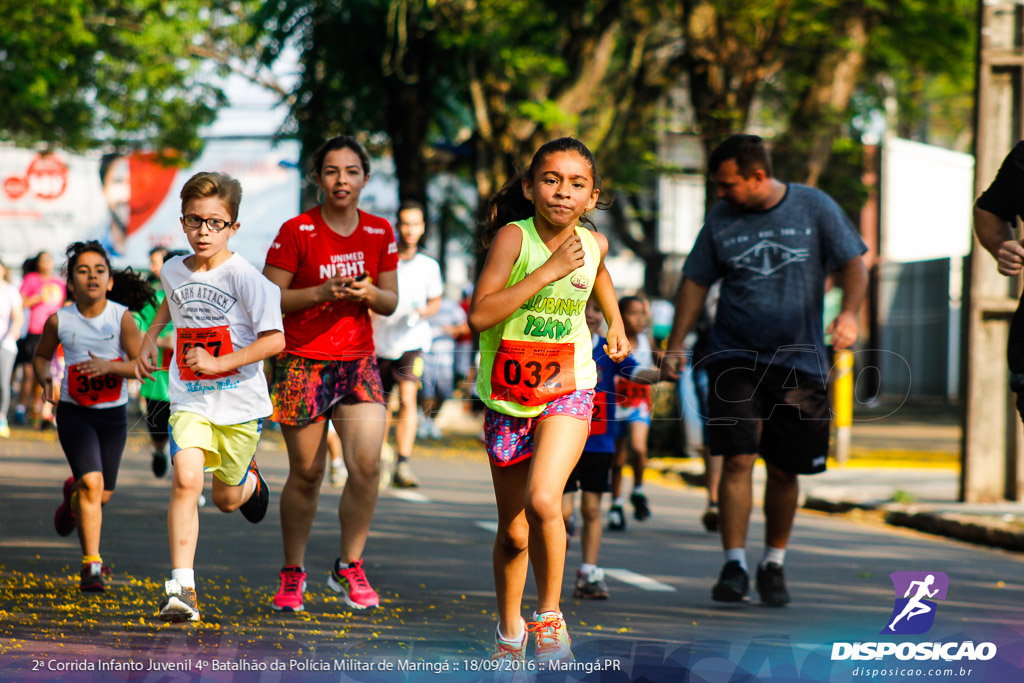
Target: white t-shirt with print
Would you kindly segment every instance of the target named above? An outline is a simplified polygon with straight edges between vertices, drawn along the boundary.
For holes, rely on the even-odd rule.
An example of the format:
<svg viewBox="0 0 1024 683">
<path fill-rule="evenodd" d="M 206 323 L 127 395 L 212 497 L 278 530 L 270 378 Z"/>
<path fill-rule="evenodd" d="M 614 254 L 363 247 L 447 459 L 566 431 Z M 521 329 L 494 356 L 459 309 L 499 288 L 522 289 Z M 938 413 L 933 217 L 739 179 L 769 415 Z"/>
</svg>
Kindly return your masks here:
<svg viewBox="0 0 1024 683">
<path fill-rule="evenodd" d="M 429 351 L 433 335 L 429 322 L 418 315 L 417 309 L 424 307 L 430 299 L 440 297 L 443 292 L 443 283 L 438 262 L 422 253 L 417 253 L 410 260 L 399 258 L 397 271 L 398 303 L 395 311 L 389 316 L 374 316 L 374 344 L 377 357 L 396 359 L 406 352 L 416 350 Z"/>
<path fill-rule="evenodd" d="M 175 331 L 175 348 L 169 374 L 169 393 L 172 413 L 180 411 L 198 413 L 217 425 L 239 424 L 271 415 L 272 407 L 261 360 L 241 366 L 228 376 L 210 378 L 195 375 L 178 364 L 190 346 L 201 345 L 214 356 L 251 345 L 263 331 L 284 331 L 280 303 L 280 290 L 236 252 L 224 263 L 209 271 L 195 272 L 186 267 L 184 255 L 166 262 L 161 271 L 161 278 Z"/>
</svg>

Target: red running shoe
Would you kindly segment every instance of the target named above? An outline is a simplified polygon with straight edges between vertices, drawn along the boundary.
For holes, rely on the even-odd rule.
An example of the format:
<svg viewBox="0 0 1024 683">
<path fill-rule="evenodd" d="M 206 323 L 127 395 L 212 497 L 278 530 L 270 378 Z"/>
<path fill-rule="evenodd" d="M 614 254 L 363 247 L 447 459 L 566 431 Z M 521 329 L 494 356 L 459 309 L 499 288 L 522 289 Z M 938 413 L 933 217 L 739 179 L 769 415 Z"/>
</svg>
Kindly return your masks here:
<svg viewBox="0 0 1024 683">
<path fill-rule="evenodd" d="M 75 530 L 76 524 L 76 518 L 71 505 L 71 496 L 74 489 L 74 477 L 68 477 L 63 485 L 63 500 L 57 509 L 54 519 L 55 531 L 61 536 L 68 536 Z"/>
</svg>

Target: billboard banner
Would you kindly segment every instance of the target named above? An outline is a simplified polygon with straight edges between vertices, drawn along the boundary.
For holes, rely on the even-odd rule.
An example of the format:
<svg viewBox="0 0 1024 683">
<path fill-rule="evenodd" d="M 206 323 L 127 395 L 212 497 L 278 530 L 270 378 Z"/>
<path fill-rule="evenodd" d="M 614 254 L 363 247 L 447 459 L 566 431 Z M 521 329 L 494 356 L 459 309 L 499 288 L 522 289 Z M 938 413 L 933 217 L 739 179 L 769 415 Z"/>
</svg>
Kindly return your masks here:
<svg viewBox="0 0 1024 683">
<path fill-rule="evenodd" d="M 110 253 L 116 266 L 146 267 L 149 250 L 158 245 L 183 250 L 189 247 L 178 219 L 180 215 L 179 191 L 190 176 L 199 171 L 226 171 L 242 183 L 243 195 L 239 218 L 242 227 L 230 246 L 255 265 L 262 266 L 268 247 L 281 224 L 298 213 L 300 179 L 297 164 L 299 149 L 297 142 L 258 138 L 209 140 L 200 158 L 186 170 L 162 164 L 153 152 L 81 155 L 59 151 L 49 154 L 14 148 L 0 148 L 0 223 L 2 230 L 0 254 L 13 266 L 44 249 L 59 256 L 70 241 L 99 239 Z"/>
</svg>

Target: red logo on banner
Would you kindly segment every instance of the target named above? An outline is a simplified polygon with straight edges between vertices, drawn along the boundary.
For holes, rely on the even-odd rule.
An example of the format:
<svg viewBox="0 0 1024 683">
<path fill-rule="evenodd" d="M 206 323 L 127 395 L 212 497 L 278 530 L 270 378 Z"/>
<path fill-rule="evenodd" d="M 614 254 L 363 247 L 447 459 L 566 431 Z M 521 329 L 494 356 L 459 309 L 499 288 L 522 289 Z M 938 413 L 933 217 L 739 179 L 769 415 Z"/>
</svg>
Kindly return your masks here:
<svg viewBox="0 0 1024 683">
<path fill-rule="evenodd" d="M 5 179 L 3 185 L 5 193 L 12 199 L 18 199 L 25 194 L 28 189 L 28 183 L 22 178 L 12 176 Z"/>
<path fill-rule="evenodd" d="M 28 191 L 38 198 L 45 200 L 53 200 L 59 198 L 67 188 L 68 178 L 68 167 L 53 154 L 38 155 L 30 164 L 23 179 L 15 176 L 6 178 L 3 185 L 5 193 L 12 199 L 18 199 Z"/>
<path fill-rule="evenodd" d="M 29 166 L 26 177 L 30 189 L 35 196 L 41 199 L 51 200 L 60 197 L 66 189 L 68 180 L 68 167 L 54 155 L 40 155 Z"/>
</svg>

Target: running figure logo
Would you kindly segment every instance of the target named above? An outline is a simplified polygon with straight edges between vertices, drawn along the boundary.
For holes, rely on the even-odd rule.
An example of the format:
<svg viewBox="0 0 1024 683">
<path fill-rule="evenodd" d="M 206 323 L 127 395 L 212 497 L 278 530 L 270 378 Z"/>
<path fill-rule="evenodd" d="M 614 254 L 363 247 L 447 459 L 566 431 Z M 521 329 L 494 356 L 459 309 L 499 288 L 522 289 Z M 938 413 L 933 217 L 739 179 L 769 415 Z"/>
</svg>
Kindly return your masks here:
<svg viewBox="0 0 1024 683">
<path fill-rule="evenodd" d="M 928 631 L 934 623 L 936 604 L 933 600 L 945 600 L 949 582 L 948 576 L 942 572 L 905 572 L 891 572 L 890 577 L 893 583 L 896 597 L 893 610 L 888 624 L 881 634 L 922 634 Z"/>
</svg>

